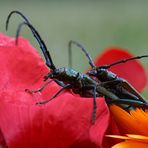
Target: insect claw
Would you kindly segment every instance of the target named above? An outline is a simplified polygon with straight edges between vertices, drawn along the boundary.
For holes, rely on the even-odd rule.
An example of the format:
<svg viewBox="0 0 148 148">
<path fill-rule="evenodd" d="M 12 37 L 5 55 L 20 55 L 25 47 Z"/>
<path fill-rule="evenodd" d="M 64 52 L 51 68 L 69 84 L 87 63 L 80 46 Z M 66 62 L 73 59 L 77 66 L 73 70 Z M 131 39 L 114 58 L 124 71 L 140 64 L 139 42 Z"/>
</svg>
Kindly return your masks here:
<svg viewBox="0 0 148 148">
<path fill-rule="evenodd" d="M 44 79 L 45 82 L 48 78 L 48 76 L 45 76 Z"/>
<path fill-rule="evenodd" d="M 95 114 L 92 118 L 92 122 L 91 120 L 92 124 L 95 124 L 96 119 L 96 115 Z"/>
<path fill-rule="evenodd" d="M 36 105 L 40 105 L 45 104 L 49 102 L 49 100 L 41 102 L 36 102 Z"/>
<path fill-rule="evenodd" d="M 43 104 L 42 102 L 36 102 L 36 105 Z"/>
<path fill-rule="evenodd" d="M 35 90 L 25 89 L 25 93 L 26 92 L 31 94 L 40 92 L 44 89 L 42 87 L 41 89 Z"/>
<path fill-rule="evenodd" d="M 32 94 L 33 92 L 29 89 L 25 89 L 25 92 Z"/>
</svg>

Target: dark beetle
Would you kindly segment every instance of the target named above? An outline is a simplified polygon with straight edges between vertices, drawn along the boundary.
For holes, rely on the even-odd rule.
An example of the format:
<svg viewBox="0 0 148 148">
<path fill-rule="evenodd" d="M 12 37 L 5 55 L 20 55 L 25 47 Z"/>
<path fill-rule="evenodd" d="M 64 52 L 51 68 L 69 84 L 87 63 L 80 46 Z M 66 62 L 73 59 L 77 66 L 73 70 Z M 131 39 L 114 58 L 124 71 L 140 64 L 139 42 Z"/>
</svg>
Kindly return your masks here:
<svg viewBox="0 0 148 148">
<path fill-rule="evenodd" d="M 94 124 L 94 122 L 96 118 L 96 107 L 97 109 L 96 101 L 96 97 L 102 96 L 106 96 L 109 98 L 118 100 L 119 99 L 117 96 L 100 85 L 97 84 L 99 83 L 87 75 L 76 71 L 70 68 L 56 68 L 56 67 L 53 63 L 49 52 L 44 42 L 37 31 L 36 30 L 31 24 L 28 20 L 23 14 L 18 11 L 12 11 L 9 15 L 6 22 L 6 29 L 8 29 L 8 25 L 9 21 L 10 18 L 13 13 L 17 13 L 18 14 L 24 18 L 25 22 L 21 23 L 18 28 L 16 36 L 16 45 L 18 42 L 18 37 L 22 26 L 24 25 L 28 26 L 31 31 L 38 42 L 43 53 L 46 61 L 46 65 L 51 69 L 50 71 L 44 78 L 45 82 L 47 79 L 51 79 L 53 80 L 62 87 L 52 98 L 43 102 L 37 102 L 37 104 L 44 104 L 48 102 L 54 98 L 61 92 L 65 89 L 67 88 L 72 89 L 73 92 L 83 97 L 93 97 L 93 107 L 92 120 Z M 32 93 L 40 91 L 45 87 L 44 85 L 41 89 L 37 90 L 27 90 Z"/>
<path fill-rule="evenodd" d="M 29 28 L 32 32 L 35 38 L 38 42 L 43 53 L 46 61 L 46 65 L 50 68 L 50 71 L 44 78 L 45 81 L 49 79 L 51 79 L 53 80 L 62 87 L 53 97 L 48 100 L 41 102 L 37 102 L 37 104 L 44 104 L 48 102 L 54 98 L 61 92 L 65 89 L 72 89 L 73 92 L 83 97 L 93 97 L 93 105 L 92 120 L 93 124 L 96 118 L 96 107 L 97 109 L 96 101 L 96 97 L 104 96 L 109 99 L 113 102 L 125 104 L 132 104 L 135 106 L 144 106 L 148 107 L 148 105 L 145 103 L 138 100 L 131 102 L 127 98 L 126 100 L 122 99 L 116 95 L 113 91 L 111 91 L 103 86 L 102 83 L 100 83 L 94 79 L 87 75 L 76 71 L 70 68 L 55 68 L 57 67 L 53 64 L 52 59 L 48 50 L 44 42 L 37 31 L 31 24 L 25 16 L 21 13 L 17 11 L 14 11 L 10 13 L 7 19 L 6 26 L 7 29 L 8 27 L 9 19 L 13 13 L 16 13 L 20 15 L 24 18 L 25 22 L 21 23 L 18 28 L 17 30 L 16 39 L 16 45 L 18 42 L 18 38 L 21 28 L 21 27 L 25 25 L 29 27 Z M 27 90 L 32 93 L 40 91 L 45 87 L 44 85 L 41 89 L 37 90 Z"/>
<path fill-rule="evenodd" d="M 86 50 L 82 45 L 75 41 L 71 40 L 68 45 L 69 53 L 69 62 L 71 67 L 72 59 L 71 54 L 72 44 L 76 45 L 76 46 L 80 47 L 80 48 L 85 54 L 89 61 L 89 63 L 92 68 L 91 70 L 87 72 L 87 74 L 96 78 L 97 78 L 98 82 L 102 86 L 108 90 L 112 92 L 117 95 L 120 99 L 124 99 L 129 98 L 132 105 L 135 101 L 139 101 L 145 103 L 147 103 L 145 99 L 141 96 L 133 86 L 124 79 L 119 77 L 115 74 L 110 71 L 106 70 L 109 68 L 118 64 L 124 63 L 128 61 L 139 59 L 146 57 L 148 57 L 148 55 L 139 56 L 126 59 L 121 60 L 113 63 L 109 65 L 105 65 L 96 67 L 92 59 Z M 111 102 L 115 100 L 107 99 L 108 102 Z M 121 100 L 118 100 L 118 104 L 120 101 Z"/>
</svg>

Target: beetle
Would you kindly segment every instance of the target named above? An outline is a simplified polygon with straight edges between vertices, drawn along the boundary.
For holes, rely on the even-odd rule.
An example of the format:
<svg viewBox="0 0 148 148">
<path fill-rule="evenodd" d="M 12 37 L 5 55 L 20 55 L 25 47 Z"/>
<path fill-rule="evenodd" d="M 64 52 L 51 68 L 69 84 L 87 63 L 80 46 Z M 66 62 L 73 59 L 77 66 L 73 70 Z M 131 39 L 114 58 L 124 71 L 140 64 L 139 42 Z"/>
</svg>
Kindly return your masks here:
<svg viewBox="0 0 148 148">
<path fill-rule="evenodd" d="M 68 68 L 62 67 L 64 68 L 56 68 L 56 67 L 53 63 L 52 59 L 48 50 L 44 42 L 37 31 L 31 24 L 28 20 L 22 13 L 17 11 L 14 11 L 9 14 L 9 15 L 6 22 L 6 29 L 8 29 L 8 25 L 9 21 L 10 18 L 13 13 L 17 13 L 18 14 L 24 18 L 25 22 L 19 24 L 16 35 L 16 44 L 18 44 L 18 37 L 22 26 L 25 25 L 29 27 L 38 43 L 42 51 L 45 58 L 46 64 L 50 69 L 50 72 L 44 77 L 44 81 L 48 81 L 46 80 L 51 79 L 53 80 L 62 87 L 53 97 L 45 101 L 41 102 L 37 102 L 37 104 L 45 104 L 49 102 L 49 101 L 53 99 L 60 93 L 65 89 L 71 89 L 74 93 L 78 94 L 83 97 L 93 97 L 93 105 L 92 120 L 93 124 L 96 118 L 96 107 L 97 109 L 96 101 L 96 97 L 105 96 L 109 97 L 110 98 L 118 100 L 119 98 L 114 94 L 103 87 L 99 85 L 98 85 L 97 81 L 96 81 L 87 75 L 76 71 L 74 69 Z M 42 87 L 42 88 L 36 91 L 32 90 L 29 90 L 29 92 L 37 92 L 42 90 L 45 86 Z M 49 83 L 52 81 L 48 82 Z"/>
<path fill-rule="evenodd" d="M 124 79 L 119 77 L 114 73 L 108 70 L 109 68 L 118 64 L 125 63 L 129 61 L 143 58 L 148 57 L 148 55 L 138 56 L 121 60 L 113 63 L 109 65 L 104 65 L 96 67 L 91 57 L 85 48 L 79 43 L 75 41 L 71 40 L 68 45 L 69 59 L 69 65 L 71 68 L 72 62 L 72 55 L 71 57 L 72 49 L 72 44 L 73 44 L 80 48 L 85 54 L 88 59 L 89 63 L 92 68 L 92 69 L 87 72 L 87 74 L 91 76 L 96 77 L 101 84 L 101 86 L 105 87 L 107 89 L 115 94 L 119 97 L 123 99 L 125 98 L 129 98 L 132 100 L 130 101 L 131 103 L 135 100 L 139 100 L 144 103 L 148 103 L 147 102 L 138 92 L 131 84 Z M 108 98 L 108 102 L 110 102 L 113 100 L 109 100 Z"/>
<path fill-rule="evenodd" d="M 45 58 L 46 64 L 49 67 L 50 71 L 44 78 L 44 81 L 47 81 L 49 79 L 53 80 L 62 87 L 57 93 L 53 95 L 53 97 L 45 101 L 41 102 L 37 102 L 37 104 L 45 104 L 47 103 L 56 97 L 60 93 L 65 89 L 71 89 L 74 93 L 78 94 L 82 97 L 89 97 L 93 98 L 93 106 L 92 119 L 92 123 L 94 123 L 96 119 L 96 107 L 97 109 L 96 101 L 96 97 L 105 96 L 106 98 L 110 98 L 113 102 L 122 102 L 122 104 L 127 104 L 132 103 L 127 100 L 123 100 L 121 99 L 114 93 L 109 90 L 108 90 L 94 79 L 87 75 L 82 73 L 78 72 L 71 68 L 64 68 L 66 67 L 60 68 L 56 68 L 56 67 L 53 63 L 51 56 L 48 50 L 47 49 L 46 45 L 37 31 L 28 20 L 22 13 L 21 16 L 23 15 L 23 19 L 25 17 L 25 22 L 19 24 L 16 35 L 16 44 L 18 44 L 18 37 L 20 33 L 22 26 L 26 25 L 31 30 L 41 49 Z M 132 102 L 134 106 L 144 106 L 148 107 L 148 104 L 138 101 L 140 100 L 135 100 L 135 102 Z M 7 23 L 7 30 L 10 17 L 10 14 L 6 21 Z M 30 90 L 30 93 L 37 92 L 39 91 Z M 14 11 L 10 13 L 12 14 L 11 15 L 18 12 L 16 11 Z M 18 13 L 19 15 L 20 13 L 20 12 Z M 50 80 L 49 84 L 51 82 Z M 42 89 L 44 87 L 43 85 Z"/>
<path fill-rule="evenodd" d="M 143 106 L 148 107 L 148 105 L 146 102 L 136 99 L 138 100 L 131 101 L 128 99 L 125 100 L 121 98 L 121 96 L 118 97 L 115 92 L 112 91 L 106 88 L 102 82 L 100 83 L 87 75 L 82 73 L 78 72 L 71 68 L 61 67 L 63 68 L 56 68 L 56 67 L 53 63 L 49 52 L 46 47 L 45 42 L 43 45 L 43 41 L 40 36 L 36 29 L 30 24 L 23 22 L 18 27 L 18 29 L 16 35 L 16 43 L 18 42 L 18 38 L 21 28 L 23 25 L 27 25 L 32 31 L 32 32 L 36 34 L 37 35 L 34 35 L 37 40 L 37 41 L 40 40 L 39 44 L 44 55 L 46 55 L 46 59 L 48 58 L 48 60 L 46 60 L 47 65 L 51 70 L 44 78 L 44 81 L 51 79 L 53 80 L 62 87 L 53 97 L 48 100 L 41 102 L 36 103 L 39 104 L 44 104 L 49 102 L 65 89 L 71 89 L 74 93 L 78 94 L 82 97 L 93 97 L 93 108 L 92 118 L 93 123 L 94 123 L 96 116 L 96 107 L 97 109 L 96 101 L 96 97 L 106 96 L 104 97 L 110 100 L 108 102 L 112 103 L 113 102 L 119 104 L 117 103 L 125 104 L 129 104 L 135 106 Z M 47 54 L 48 52 L 48 56 Z"/>
</svg>

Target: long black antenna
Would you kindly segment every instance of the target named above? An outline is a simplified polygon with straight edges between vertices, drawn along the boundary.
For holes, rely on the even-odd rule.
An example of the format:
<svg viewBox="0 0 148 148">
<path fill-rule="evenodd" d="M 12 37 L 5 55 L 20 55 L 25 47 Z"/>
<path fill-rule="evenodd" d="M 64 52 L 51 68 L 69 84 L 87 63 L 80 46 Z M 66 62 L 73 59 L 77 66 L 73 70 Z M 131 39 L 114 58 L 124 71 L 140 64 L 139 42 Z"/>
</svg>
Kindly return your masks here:
<svg viewBox="0 0 148 148">
<path fill-rule="evenodd" d="M 44 42 L 37 31 L 30 23 L 24 22 L 20 24 L 19 24 L 16 35 L 16 44 L 18 44 L 18 37 L 20 33 L 20 31 L 22 27 L 22 26 L 27 25 L 30 29 L 33 33 L 34 32 L 35 35 L 34 36 L 38 42 L 43 53 L 46 60 L 46 64 L 49 68 L 53 70 L 56 69 L 56 68 L 52 61 L 49 51 L 48 51 L 46 46 Z"/>
<path fill-rule="evenodd" d="M 6 22 L 6 27 L 5 25 L 6 29 L 7 32 L 8 28 L 8 27 L 10 19 L 12 15 L 13 14 L 17 14 L 21 16 L 26 22 L 31 24 L 27 17 L 23 15 L 20 11 L 14 10 L 15 11 L 11 11 L 8 16 Z"/>
<path fill-rule="evenodd" d="M 72 47 L 72 44 L 74 44 L 80 48 L 85 54 L 89 61 L 90 66 L 93 68 L 95 68 L 96 67 L 92 59 L 89 54 L 83 46 L 77 42 L 72 40 L 70 40 L 68 44 L 68 48 L 69 62 L 69 67 L 72 67 L 72 49 L 71 51 Z"/>
<path fill-rule="evenodd" d="M 11 11 L 8 16 L 6 22 L 6 32 L 8 29 L 8 27 L 10 19 L 13 14 L 17 14 L 22 17 L 25 21 L 26 23 L 27 21 L 27 23 L 32 25 L 26 16 L 23 15 L 20 11 L 14 10 L 15 11 Z M 31 30 L 33 34 L 38 41 L 39 43 L 40 41 L 40 40 L 36 34 L 36 32 L 35 34 L 33 30 Z"/>
<path fill-rule="evenodd" d="M 14 10 L 15 11 L 11 11 L 7 18 L 6 23 L 6 30 L 8 30 L 8 27 L 10 19 L 13 14 L 17 14 L 21 16 L 25 21 L 27 23 L 26 26 L 28 23 L 28 26 L 31 30 L 34 36 L 38 42 L 43 53 L 46 60 L 46 65 L 52 69 L 56 69 L 53 63 L 50 55 L 44 42 L 41 38 L 39 34 L 33 26 L 32 24 L 31 26 L 31 24 L 27 17 L 23 15 L 20 11 Z M 18 42 L 16 39 L 16 43 Z"/>
<path fill-rule="evenodd" d="M 148 57 L 148 55 L 144 55 L 142 56 L 138 56 L 134 57 L 121 60 L 120 60 L 109 65 L 105 65 L 98 67 L 101 68 L 107 69 L 113 67 L 111 66 L 115 66 L 119 64 L 126 63 L 126 62 L 134 60 L 143 58 Z"/>
</svg>

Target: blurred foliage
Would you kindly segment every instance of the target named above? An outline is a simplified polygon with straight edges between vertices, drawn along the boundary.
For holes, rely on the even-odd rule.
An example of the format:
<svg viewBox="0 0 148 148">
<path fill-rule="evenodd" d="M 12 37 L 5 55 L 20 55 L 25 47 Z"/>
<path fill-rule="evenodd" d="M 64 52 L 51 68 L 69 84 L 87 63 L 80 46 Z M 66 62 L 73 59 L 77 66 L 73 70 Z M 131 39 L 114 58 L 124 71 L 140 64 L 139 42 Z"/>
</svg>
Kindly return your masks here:
<svg viewBox="0 0 148 148">
<path fill-rule="evenodd" d="M 147 54 L 148 49 L 148 42 L 147 44 L 148 36 L 148 10 L 147 8 L 148 4 L 147 0 L 92 0 L 60 0 L 27 0 L 24 1 L 20 0 L 0 0 L 0 9 L 1 13 L 0 18 L 0 26 L 1 32 L 5 33 L 5 24 L 6 18 L 10 11 L 14 10 L 18 10 L 24 13 L 29 19 L 39 32 L 43 38 L 50 50 L 54 61 L 59 67 L 63 66 L 67 66 L 68 60 L 67 47 L 68 41 L 72 39 L 77 41 L 84 45 L 87 49 L 93 58 L 105 49 L 105 48 L 113 46 L 118 46 L 127 49 L 135 55 L 140 55 Z M 73 57 L 73 64 L 75 69 L 79 71 L 83 71 L 88 68 L 88 62 L 83 54 L 74 46 Z M 8 32 L 7 33 L 8 35 L 15 36 L 16 31 L 18 24 L 24 21 L 19 17 L 14 15 L 11 19 Z M 31 33 L 28 29 L 24 27 L 21 34 L 30 40 L 35 47 L 39 49 L 39 48 Z M 148 59 L 143 59 L 142 62 L 146 65 L 148 65 Z M 145 90 L 144 95 L 148 97 L 148 94 Z"/>
</svg>

